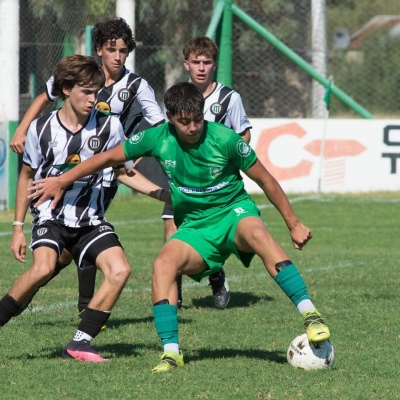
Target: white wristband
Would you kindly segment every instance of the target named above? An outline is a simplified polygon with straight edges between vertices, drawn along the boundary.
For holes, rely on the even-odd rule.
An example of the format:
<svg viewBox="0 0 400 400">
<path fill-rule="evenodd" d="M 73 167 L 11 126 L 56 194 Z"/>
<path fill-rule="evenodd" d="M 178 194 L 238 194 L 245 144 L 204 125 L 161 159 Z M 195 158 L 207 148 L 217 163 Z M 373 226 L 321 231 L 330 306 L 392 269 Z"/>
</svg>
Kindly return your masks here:
<svg viewBox="0 0 400 400">
<path fill-rule="evenodd" d="M 164 191 L 164 190 L 162 187 L 160 190 L 159 188 L 156 192 L 156 196 L 157 200 L 161 201 L 161 196 Z"/>
<path fill-rule="evenodd" d="M 12 225 L 15 226 L 22 226 L 20 227 L 24 226 L 24 222 L 16 221 L 14 221 Z"/>
</svg>

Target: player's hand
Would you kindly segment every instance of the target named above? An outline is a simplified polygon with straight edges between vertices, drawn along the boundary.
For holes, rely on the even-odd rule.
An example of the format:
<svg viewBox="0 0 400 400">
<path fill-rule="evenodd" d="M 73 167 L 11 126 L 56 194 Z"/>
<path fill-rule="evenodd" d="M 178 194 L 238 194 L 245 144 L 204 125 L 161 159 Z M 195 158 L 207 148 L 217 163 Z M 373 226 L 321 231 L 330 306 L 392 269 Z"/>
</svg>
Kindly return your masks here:
<svg viewBox="0 0 400 400">
<path fill-rule="evenodd" d="M 290 233 L 292 240 L 293 245 L 295 249 L 302 250 L 302 249 L 312 237 L 312 234 L 309 228 L 299 222 L 295 226 L 290 229 Z"/>
<path fill-rule="evenodd" d="M 26 137 L 26 132 L 22 132 L 17 129 L 9 145 L 12 151 L 19 154 L 23 154 L 25 145 Z"/>
<path fill-rule="evenodd" d="M 26 239 L 22 227 L 18 226 L 19 227 L 14 227 L 11 243 L 11 250 L 14 254 L 14 258 L 22 263 L 26 263 L 25 257 L 26 253 Z"/>
<path fill-rule="evenodd" d="M 52 198 L 51 208 L 54 209 L 61 198 L 64 190 L 63 191 L 62 185 L 58 177 L 52 177 L 43 179 L 32 182 L 32 186 L 28 188 L 28 191 L 33 192 L 27 197 L 30 199 L 34 198 L 38 198 L 37 202 L 35 203 L 35 207 L 39 207 L 47 198 Z"/>
</svg>

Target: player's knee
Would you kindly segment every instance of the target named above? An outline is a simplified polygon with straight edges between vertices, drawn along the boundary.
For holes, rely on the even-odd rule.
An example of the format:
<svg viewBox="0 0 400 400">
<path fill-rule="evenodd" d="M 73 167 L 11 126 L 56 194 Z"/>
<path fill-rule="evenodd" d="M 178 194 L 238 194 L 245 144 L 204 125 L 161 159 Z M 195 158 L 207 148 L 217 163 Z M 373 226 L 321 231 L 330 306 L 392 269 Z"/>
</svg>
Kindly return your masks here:
<svg viewBox="0 0 400 400">
<path fill-rule="evenodd" d="M 153 274 L 163 274 L 173 273 L 177 271 L 177 267 L 172 261 L 170 257 L 168 257 L 168 254 L 161 254 L 154 260 L 153 265 Z"/>
<path fill-rule="evenodd" d="M 55 269 L 55 265 L 48 263 L 43 263 L 37 264 L 33 263 L 29 271 L 33 281 L 42 284 L 47 281 L 51 278 L 53 274 Z"/>
</svg>

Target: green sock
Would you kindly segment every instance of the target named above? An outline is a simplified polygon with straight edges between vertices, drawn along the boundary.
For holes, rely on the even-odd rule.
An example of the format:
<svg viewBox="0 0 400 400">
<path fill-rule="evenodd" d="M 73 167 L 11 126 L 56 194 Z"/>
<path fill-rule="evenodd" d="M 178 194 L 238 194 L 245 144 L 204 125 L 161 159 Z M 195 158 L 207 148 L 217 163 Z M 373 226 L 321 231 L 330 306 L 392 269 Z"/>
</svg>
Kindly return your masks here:
<svg viewBox="0 0 400 400">
<path fill-rule="evenodd" d="M 291 264 L 284 268 L 276 275 L 274 279 L 279 286 L 290 299 L 296 307 L 301 300 L 310 299 L 307 291 L 305 283 L 302 278 L 294 264 Z"/>
<path fill-rule="evenodd" d="M 179 343 L 178 330 L 178 320 L 177 313 L 178 307 L 173 305 L 167 304 L 162 304 L 153 306 L 153 312 L 155 323 L 157 333 L 160 338 L 163 345 L 170 343 Z"/>
</svg>

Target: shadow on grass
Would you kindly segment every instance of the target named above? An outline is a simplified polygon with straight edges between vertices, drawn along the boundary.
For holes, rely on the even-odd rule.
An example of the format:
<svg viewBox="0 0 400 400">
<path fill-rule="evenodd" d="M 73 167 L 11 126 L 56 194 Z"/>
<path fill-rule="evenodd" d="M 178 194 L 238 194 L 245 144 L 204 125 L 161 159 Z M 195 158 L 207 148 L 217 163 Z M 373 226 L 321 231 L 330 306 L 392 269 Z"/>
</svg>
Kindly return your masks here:
<svg viewBox="0 0 400 400">
<path fill-rule="evenodd" d="M 230 300 L 227 308 L 242 308 L 249 307 L 261 301 L 271 301 L 275 299 L 270 296 L 259 296 L 252 293 L 246 292 L 231 292 Z M 211 308 L 215 309 L 212 295 L 197 299 L 192 299 L 192 305 L 197 308 Z M 185 299 L 183 299 L 183 308 L 189 308 L 184 306 Z"/>
<path fill-rule="evenodd" d="M 238 357 L 256 359 L 266 360 L 280 364 L 286 364 L 287 360 L 286 353 L 279 351 L 266 351 L 262 350 L 240 349 L 221 349 L 219 350 L 201 349 L 194 352 L 197 354 L 192 354 L 185 358 L 185 363 L 188 363 L 198 361 L 205 359 L 232 358 L 236 358 Z"/>
<path fill-rule="evenodd" d="M 186 364 L 207 359 L 211 359 L 244 358 L 266 360 L 279 364 L 283 364 L 287 363 L 286 354 L 280 351 L 271 351 L 244 349 L 201 349 L 185 356 L 185 362 Z M 94 346 L 96 350 L 105 357 L 110 357 L 110 360 L 125 357 L 140 357 L 144 352 L 151 351 L 160 353 L 162 351 L 159 346 L 155 344 L 149 346 L 142 343 L 137 345 L 130 343 L 112 343 Z M 7 359 L 22 360 L 49 359 L 61 359 L 63 348 L 52 348 L 50 349 L 38 349 L 38 354 L 27 354 L 16 356 L 8 356 Z"/>
</svg>

